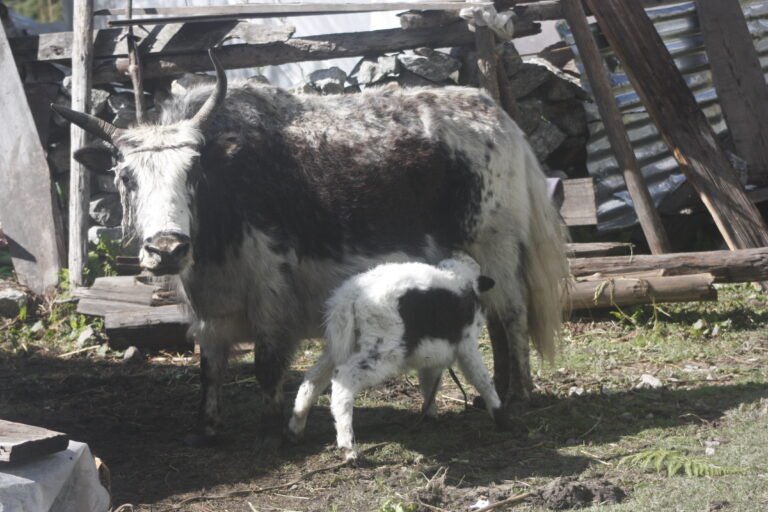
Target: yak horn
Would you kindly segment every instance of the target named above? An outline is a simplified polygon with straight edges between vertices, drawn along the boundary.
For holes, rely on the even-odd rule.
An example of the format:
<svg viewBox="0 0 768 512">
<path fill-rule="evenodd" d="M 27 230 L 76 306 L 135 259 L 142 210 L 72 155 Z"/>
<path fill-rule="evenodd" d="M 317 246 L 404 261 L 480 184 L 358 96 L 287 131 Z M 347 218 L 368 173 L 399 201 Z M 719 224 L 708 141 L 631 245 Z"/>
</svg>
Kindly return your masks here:
<svg viewBox="0 0 768 512">
<path fill-rule="evenodd" d="M 116 145 L 116 141 L 124 130 L 120 129 L 108 122 L 86 113 L 79 112 L 63 106 L 52 104 L 51 108 L 65 119 L 78 126 L 87 132 L 113 145 Z"/>
<path fill-rule="evenodd" d="M 208 52 L 216 72 L 217 78 L 215 89 L 197 113 L 192 120 L 195 127 L 201 130 L 210 122 L 214 114 L 224 101 L 227 89 L 227 78 L 223 67 L 218 59 L 215 55 L 213 48 L 210 48 Z"/>
</svg>

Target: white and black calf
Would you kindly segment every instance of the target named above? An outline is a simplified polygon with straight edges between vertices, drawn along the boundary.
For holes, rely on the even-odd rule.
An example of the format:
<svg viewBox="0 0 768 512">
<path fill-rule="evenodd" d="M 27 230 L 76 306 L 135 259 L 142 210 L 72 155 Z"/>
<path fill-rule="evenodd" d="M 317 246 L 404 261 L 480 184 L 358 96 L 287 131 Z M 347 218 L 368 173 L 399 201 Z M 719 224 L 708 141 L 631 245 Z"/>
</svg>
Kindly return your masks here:
<svg viewBox="0 0 768 512">
<path fill-rule="evenodd" d="M 402 263 L 382 264 L 345 282 L 328 300 L 326 336 L 326 347 L 319 361 L 307 374 L 298 392 L 289 427 L 292 434 L 298 437 L 303 435 L 310 408 L 330 383 L 332 387 L 331 409 L 336 425 L 337 443 L 348 459 L 356 458 L 352 421 L 354 397 L 361 391 L 379 384 L 408 370 L 418 369 L 421 390 L 424 399 L 423 414 L 433 417 L 437 414 L 435 398 L 443 372 L 457 361 L 461 371 L 481 395 L 489 411 L 499 427 L 505 426 L 505 414 L 500 410 L 501 403 L 478 349 L 478 337 L 485 321 L 478 295 L 493 288 L 493 279 L 480 275 L 480 268 L 474 260 L 465 255 L 442 261 L 437 267 L 421 263 Z"/>
</svg>

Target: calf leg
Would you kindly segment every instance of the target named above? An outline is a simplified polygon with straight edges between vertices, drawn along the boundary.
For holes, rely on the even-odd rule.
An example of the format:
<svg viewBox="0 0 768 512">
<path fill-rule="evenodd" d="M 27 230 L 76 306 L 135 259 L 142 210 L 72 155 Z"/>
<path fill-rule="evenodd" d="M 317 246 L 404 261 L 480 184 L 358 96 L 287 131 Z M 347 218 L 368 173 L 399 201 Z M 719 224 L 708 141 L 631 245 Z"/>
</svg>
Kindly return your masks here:
<svg viewBox="0 0 768 512">
<path fill-rule="evenodd" d="M 307 373 L 297 393 L 292 416 L 289 422 L 289 429 L 298 439 L 303 436 L 306 425 L 307 417 L 312 406 L 316 402 L 318 397 L 328 386 L 331 380 L 334 365 L 329 355 L 324 352 L 319 360 Z"/>
<path fill-rule="evenodd" d="M 332 378 L 332 386 L 331 409 L 335 422 L 338 447 L 344 451 L 346 460 L 353 460 L 357 458 L 357 453 L 354 447 L 354 434 L 352 422 L 355 395 L 363 390 L 381 383 L 397 375 L 400 367 L 397 361 L 371 358 L 369 354 L 356 353 L 347 362 L 337 367 Z"/>
<path fill-rule="evenodd" d="M 433 419 L 437 417 L 437 411 L 436 396 L 441 384 L 443 368 L 423 368 L 419 370 L 419 381 L 422 395 L 424 400 L 422 408 L 422 414 L 427 417 Z"/>
</svg>

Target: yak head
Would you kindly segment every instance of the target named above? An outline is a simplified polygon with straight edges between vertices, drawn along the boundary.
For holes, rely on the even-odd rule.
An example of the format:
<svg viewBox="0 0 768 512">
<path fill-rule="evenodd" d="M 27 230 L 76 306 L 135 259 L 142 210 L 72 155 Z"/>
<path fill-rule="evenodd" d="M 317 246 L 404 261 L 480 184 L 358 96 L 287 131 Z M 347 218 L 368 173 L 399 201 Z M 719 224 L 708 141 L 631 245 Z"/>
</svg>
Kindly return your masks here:
<svg viewBox="0 0 768 512">
<path fill-rule="evenodd" d="M 56 105 L 51 107 L 63 117 L 111 146 L 87 147 L 75 153 L 75 158 L 82 162 L 106 157 L 117 164 L 111 169 L 120 192 L 124 211 L 124 231 L 132 229 L 141 242 L 139 257 L 141 267 L 157 275 L 181 272 L 193 263 L 192 247 L 194 180 L 204 142 L 203 132 L 225 99 L 227 84 L 224 70 L 212 51 L 208 51 L 217 74 L 216 86 L 197 112 L 188 119 L 168 124 L 148 124 L 122 129 L 94 116 Z"/>
</svg>

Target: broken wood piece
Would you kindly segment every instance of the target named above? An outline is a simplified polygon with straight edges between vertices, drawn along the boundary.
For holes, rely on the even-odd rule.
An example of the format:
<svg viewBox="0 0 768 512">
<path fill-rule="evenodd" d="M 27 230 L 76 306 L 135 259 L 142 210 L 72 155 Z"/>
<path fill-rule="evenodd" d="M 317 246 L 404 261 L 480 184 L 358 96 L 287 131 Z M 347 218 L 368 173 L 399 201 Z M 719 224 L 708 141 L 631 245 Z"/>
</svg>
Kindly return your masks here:
<svg viewBox="0 0 768 512">
<path fill-rule="evenodd" d="M 500 98 L 498 72 L 496 49 L 496 39 L 492 30 L 486 26 L 475 26 L 475 38 L 477 54 L 478 78 L 480 88 L 485 90 L 493 99 L 500 103 Z"/>
<path fill-rule="evenodd" d="M 0 25 L 0 72 L 3 77 L 0 81 L 0 114 L 3 120 L 3 133 L 0 137 L 0 219 L 5 234 L 1 237 L 8 245 L 16 274 L 21 283 L 37 294 L 44 295 L 57 286 L 62 258 L 64 254 L 61 215 L 53 195 L 54 190 L 44 149 L 41 144 L 30 107 L 5 35 L 5 29 Z"/>
<path fill-rule="evenodd" d="M 646 272 L 662 270 L 666 276 L 675 276 L 708 273 L 713 275 L 717 283 L 759 282 L 768 280 L 768 248 L 760 248 L 731 251 L 719 251 L 657 255 L 640 255 L 597 258 L 578 258 L 569 260 L 572 275 L 577 278 L 598 273 L 607 276 L 618 276 L 631 272 Z"/>
<path fill-rule="evenodd" d="M 586 0 L 603 33 L 620 59 L 633 86 L 662 136 L 671 149 L 684 174 L 697 191 L 713 218 L 730 249 L 741 249 L 768 246 L 768 228 L 760 213 L 747 196 L 733 167 L 719 144 L 716 136 L 669 52 L 641 4 L 622 0 Z"/>
<path fill-rule="evenodd" d="M 608 73 L 604 65 L 602 56 L 592 34 L 581 0 L 561 0 L 564 14 L 572 33 L 588 78 L 601 117 L 605 126 L 607 135 L 623 176 L 642 229 L 652 253 L 659 254 L 670 252 L 670 244 L 659 213 L 656 209 L 643 177 L 640 165 L 636 157 L 620 112 L 613 94 Z"/>
<path fill-rule="evenodd" d="M 567 253 L 570 258 L 588 258 L 592 257 L 624 254 L 628 254 L 632 252 L 633 244 L 620 242 L 597 242 L 593 243 L 571 243 L 567 244 Z"/>
<path fill-rule="evenodd" d="M 35 458 L 65 450 L 69 442 L 68 435 L 38 427 L 8 421 L 0 420 L 0 462 L 19 463 L 24 463 Z"/>
<path fill-rule="evenodd" d="M 595 195 L 594 183 L 592 178 L 580 178 L 563 180 L 564 200 L 560 210 L 561 216 L 566 225 L 570 226 L 597 225 L 597 209 Z"/>
<path fill-rule="evenodd" d="M 608 307 L 673 302 L 705 301 L 717 299 L 717 292 L 713 285 L 716 278 L 710 274 L 696 274 L 692 275 L 665 277 L 629 278 L 620 277 L 606 278 L 602 280 L 573 282 L 571 286 L 569 296 L 571 310 L 581 310 Z"/>
<path fill-rule="evenodd" d="M 105 316 L 105 331 L 108 338 L 110 347 L 118 349 L 125 349 L 131 346 L 147 349 L 167 349 L 173 347 L 186 350 L 192 348 L 192 343 L 187 338 L 186 334 L 190 324 L 191 316 L 185 307 L 178 305 L 147 307 L 121 311 L 107 312 Z"/>
</svg>

